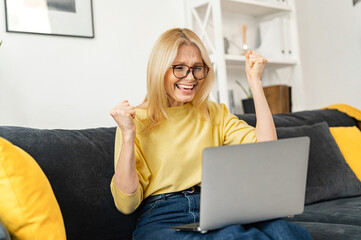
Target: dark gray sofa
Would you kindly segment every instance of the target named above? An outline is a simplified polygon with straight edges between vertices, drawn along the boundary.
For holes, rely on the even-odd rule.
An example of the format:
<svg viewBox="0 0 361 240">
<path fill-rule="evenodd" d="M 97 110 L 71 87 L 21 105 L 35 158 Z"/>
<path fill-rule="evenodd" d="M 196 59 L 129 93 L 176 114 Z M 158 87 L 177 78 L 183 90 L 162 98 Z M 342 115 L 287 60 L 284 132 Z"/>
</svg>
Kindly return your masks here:
<svg viewBox="0 0 361 240">
<path fill-rule="evenodd" d="M 102 128 L 78 130 L 44 130 L 20 127 L 2 126 L 0 130 L 0 136 L 8 140 L 28 152 L 38 163 L 50 181 L 63 215 L 68 240 L 85 240 L 130 239 L 135 226 L 138 212 L 126 216 L 117 211 L 114 205 L 109 186 L 113 173 L 113 156 L 115 128 Z M 273 115 L 279 138 L 306 135 L 311 137 L 310 161 L 309 165 L 305 213 L 287 220 L 305 226 L 316 240 L 342 240 L 361 239 L 361 184 L 346 163 L 342 164 L 342 155 L 334 141 L 327 131 L 329 126 L 353 126 L 357 124 L 356 120 L 336 110 L 314 110 L 288 114 Z M 255 115 L 251 114 L 237 116 L 250 124 L 255 125 Z"/>
</svg>

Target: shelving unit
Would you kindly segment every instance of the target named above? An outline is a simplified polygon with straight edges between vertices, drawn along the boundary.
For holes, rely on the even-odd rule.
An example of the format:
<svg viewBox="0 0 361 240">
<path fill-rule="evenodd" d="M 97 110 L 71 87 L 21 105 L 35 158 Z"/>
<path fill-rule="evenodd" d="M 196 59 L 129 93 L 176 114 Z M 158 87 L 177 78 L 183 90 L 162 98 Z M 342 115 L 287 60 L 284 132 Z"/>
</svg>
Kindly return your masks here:
<svg viewBox="0 0 361 240">
<path fill-rule="evenodd" d="M 216 83 L 211 94 L 211 99 L 224 103 L 230 108 L 229 90 L 233 90 L 236 104 L 236 113 L 242 113 L 240 110 L 240 99 L 245 97 L 240 89 L 234 84 L 236 79 L 247 82 L 244 72 L 245 57 L 241 54 L 242 40 L 240 26 L 245 24 L 251 28 L 247 34 L 247 40 L 252 42 L 249 46 L 251 50 L 256 50 L 261 45 L 262 41 L 260 31 L 260 25 L 277 18 L 283 25 L 286 18 L 288 22 L 287 29 L 289 34 L 286 40 L 288 49 L 284 49 L 281 54 L 271 56 L 262 53 L 268 60 L 267 66 L 263 75 L 262 81 L 264 86 L 271 84 L 286 84 L 292 87 L 292 97 L 293 109 L 296 110 L 303 108 L 303 93 L 302 78 L 300 68 L 300 61 L 298 51 L 298 36 L 296 26 L 295 5 L 294 0 L 184 0 L 186 13 L 187 27 L 195 31 L 202 40 L 206 47 L 212 60 L 216 75 Z M 233 47 L 233 52 L 225 53 L 224 36 L 231 40 Z M 258 50 L 264 50 L 268 53 L 272 50 L 273 46 L 262 47 Z"/>
<path fill-rule="evenodd" d="M 291 12 L 292 8 L 288 5 L 284 3 L 280 3 L 275 1 L 274 2 L 258 0 L 222 0 L 221 3 L 221 8 L 223 11 L 234 12 L 240 14 L 242 14 L 254 16 L 262 16 L 277 13 L 282 11 Z"/>
<path fill-rule="evenodd" d="M 297 65 L 297 60 L 295 59 L 275 58 L 268 58 L 268 62 L 267 65 L 270 66 L 280 68 L 284 67 L 288 67 Z M 227 66 L 232 67 L 240 67 L 238 66 L 244 64 L 246 60 L 245 57 L 246 56 L 238 55 L 234 55 L 226 54 L 225 56 L 226 64 Z"/>
</svg>

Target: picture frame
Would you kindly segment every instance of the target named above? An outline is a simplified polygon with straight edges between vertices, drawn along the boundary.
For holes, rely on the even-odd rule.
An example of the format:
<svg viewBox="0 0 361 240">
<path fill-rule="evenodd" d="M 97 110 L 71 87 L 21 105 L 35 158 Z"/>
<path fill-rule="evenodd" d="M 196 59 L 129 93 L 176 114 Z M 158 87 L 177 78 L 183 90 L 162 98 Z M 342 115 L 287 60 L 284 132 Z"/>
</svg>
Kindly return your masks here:
<svg viewBox="0 0 361 240">
<path fill-rule="evenodd" d="M 92 0 L 5 0 L 6 32 L 24 33 L 62 36 L 77 37 L 90 38 L 94 38 L 93 9 Z"/>
</svg>

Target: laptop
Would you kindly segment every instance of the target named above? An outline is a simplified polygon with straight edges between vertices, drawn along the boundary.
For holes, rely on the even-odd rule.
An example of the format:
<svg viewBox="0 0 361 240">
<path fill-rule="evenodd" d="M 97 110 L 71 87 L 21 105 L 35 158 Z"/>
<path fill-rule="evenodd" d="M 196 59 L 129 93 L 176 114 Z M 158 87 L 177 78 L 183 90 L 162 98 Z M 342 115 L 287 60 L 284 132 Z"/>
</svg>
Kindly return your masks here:
<svg viewBox="0 0 361 240">
<path fill-rule="evenodd" d="M 200 203 L 200 222 L 171 227 L 179 231 L 194 231 L 203 233 L 233 224 L 246 224 L 301 214 L 304 208 L 310 141 L 309 137 L 298 137 L 274 141 L 207 148 L 203 150 L 202 171 L 202 181 Z"/>
</svg>

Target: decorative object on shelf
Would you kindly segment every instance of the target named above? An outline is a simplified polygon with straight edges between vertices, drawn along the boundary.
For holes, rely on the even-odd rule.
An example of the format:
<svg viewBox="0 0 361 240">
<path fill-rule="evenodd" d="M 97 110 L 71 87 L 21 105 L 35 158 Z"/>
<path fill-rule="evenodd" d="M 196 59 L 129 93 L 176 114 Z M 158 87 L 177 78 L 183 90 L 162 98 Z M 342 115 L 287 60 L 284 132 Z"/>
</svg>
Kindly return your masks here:
<svg viewBox="0 0 361 240">
<path fill-rule="evenodd" d="M 291 111 L 292 106 L 291 99 L 291 87 L 290 87 L 286 85 L 271 85 L 273 86 L 268 86 L 263 88 L 269 106 L 272 114 L 286 113 L 290 113 Z"/>
<path fill-rule="evenodd" d="M 28 33 L 49 35 L 68 36 L 90 38 L 94 38 L 94 33 L 92 7 L 92 0 L 68 0 L 64 1 L 60 0 L 41 0 L 23 1 L 5 0 L 6 28 L 7 32 Z"/>
<path fill-rule="evenodd" d="M 361 0 L 353 0 L 353 5 L 354 7 L 357 3 L 361 2 Z"/>
<path fill-rule="evenodd" d="M 243 51 L 243 55 L 246 55 L 248 51 L 247 38 L 247 26 L 245 23 L 242 27 L 242 31 L 243 45 L 242 43 Z"/>
<path fill-rule="evenodd" d="M 225 36 L 224 38 L 224 48 L 225 54 L 228 54 L 228 51 L 230 46 L 230 42 Z"/>
<path fill-rule="evenodd" d="M 229 111 L 234 114 L 235 112 L 235 104 L 234 97 L 234 93 L 232 89 L 229 89 L 228 92 L 229 100 L 230 108 L 229 106 Z"/>
<path fill-rule="evenodd" d="M 243 109 L 245 114 L 250 113 L 255 113 L 255 109 L 254 102 L 253 98 L 248 98 L 250 99 L 242 99 L 242 103 Z"/>
<path fill-rule="evenodd" d="M 241 87 L 242 91 L 244 92 L 248 99 L 249 98 L 253 98 L 252 92 L 250 88 L 249 87 L 247 91 L 246 87 L 244 87 L 242 83 L 237 80 L 235 81 L 237 85 Z"/>
<path fill-rule="evenodd" d="M 229 39 L 230 40 L 228 40 L 230 45 L 228 46 L 232 46 L 236 49 L 240 51 L 239 52 L 243 55 L 243 48 L 235 43 L 235 42 Z M 229 54 L 227 53 L 226 53 L 227 55 Z"/>
<path fill-rule="evenodd" d="M 245 94 L 247 98 L 246 99 L 242 99 L 242 104 L 244 112 L 245 113 L 255 113 L 255 109 L 252 92 L 250 88 L 248 88 L 248 91 L 242 84 L 242 83 L 237 80 L 236 79 L 236 84 L 241 87 L 242 90 Z"/>
</svg>

